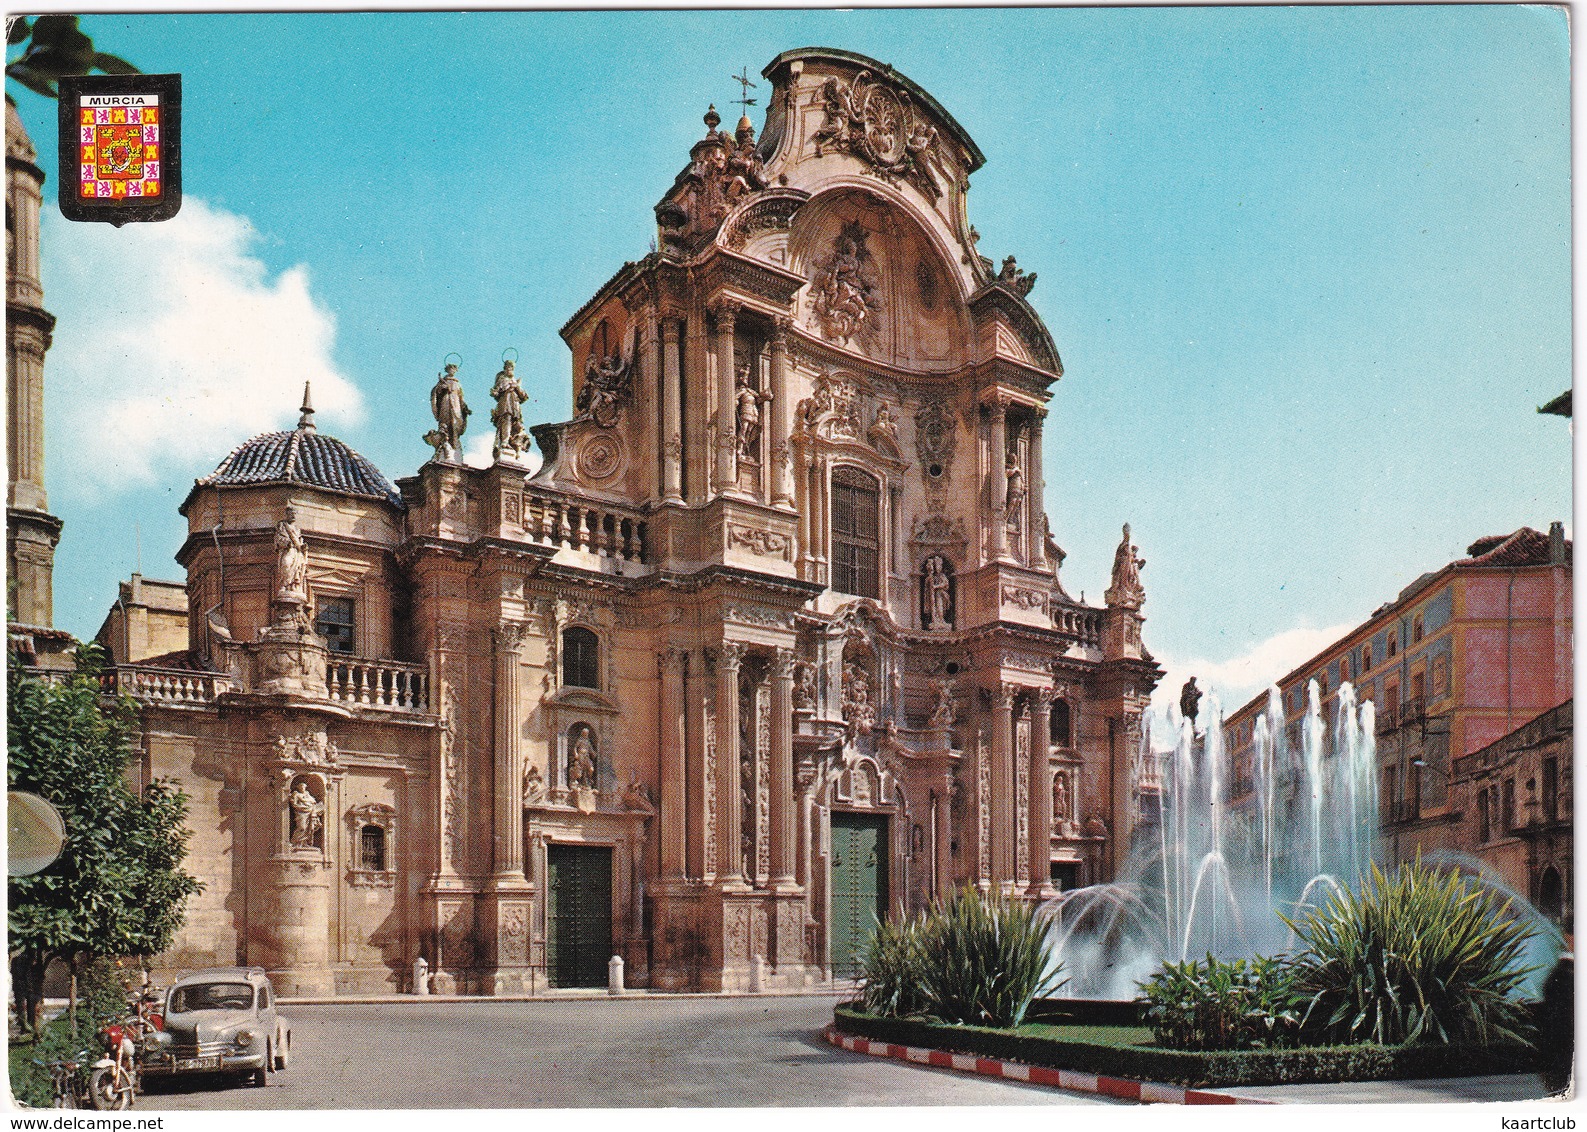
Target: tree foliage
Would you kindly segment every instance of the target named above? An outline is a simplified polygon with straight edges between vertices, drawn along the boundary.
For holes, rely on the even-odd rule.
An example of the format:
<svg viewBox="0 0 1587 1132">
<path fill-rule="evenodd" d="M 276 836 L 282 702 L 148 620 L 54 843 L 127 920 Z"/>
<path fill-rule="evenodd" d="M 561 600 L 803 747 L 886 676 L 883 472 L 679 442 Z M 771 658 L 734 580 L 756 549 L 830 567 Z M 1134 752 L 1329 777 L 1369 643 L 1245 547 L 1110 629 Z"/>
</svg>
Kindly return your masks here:
<svg viewBox="0 0 1587 1132">
<path fill-rule="evenodd" d="M 17 17 L 8 27 L 8 48 L 26 44 L 21 56 L 7 65 L 5 74 L 30 90 L 49 98 L 58 98 L 57 82 L 62 76 L 90 74 L 94 71 L 116 75 L 138 74 L 138 69 L 119 57 L 95 50 L 92 39 L 79 29 L 77 15 L 47 14 L 32 20 Z"/>
<path fill-rule="evenodd" d="M 103 652 L 91 644 L 78 649 L 78 669 L 59 684 L 29 677 L 13 662 L 8 675 L 8 776 L 10 789 L 35 792 L 59 808 L 67 831 L 61 858 L 38 874 L 9 880 L 9 951 L 19 1017 L 32 1024 L 46 966 L 57 957 L 76 964 L 90 956 L 150 955 L 167 949 L 183 919 L 186 900 L 203 886 L 181 868 L 189 835 L 184 826 L 187 797 L 167 781 L 154 781 L 139 796 L 128 786 L 127 769 L 134 753 L 135 713 L 129 697 L 105 698 L 98 681 Z"/>
</svg>

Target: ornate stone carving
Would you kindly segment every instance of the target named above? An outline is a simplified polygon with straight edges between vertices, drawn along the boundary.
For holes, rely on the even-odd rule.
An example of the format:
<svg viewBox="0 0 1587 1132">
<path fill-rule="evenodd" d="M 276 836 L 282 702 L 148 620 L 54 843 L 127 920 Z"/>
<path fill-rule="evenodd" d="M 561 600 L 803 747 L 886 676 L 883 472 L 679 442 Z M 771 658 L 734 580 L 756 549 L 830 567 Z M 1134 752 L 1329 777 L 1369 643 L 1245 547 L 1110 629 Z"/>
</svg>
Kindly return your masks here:
<svg viewBox="0 0 1587 1132">
<path fill-rule="evenodd" d="M 991 878 L 991 784 L 990 761 L 984 728 L 977 736 L 976 782 L 979 838 L 978 845 L 978 877 Z"/>
<path fill-rule="evenodd" d="M 954 625 L 954 601 L 952 567 L 941 554 L 934 554 L 927 558 L 922 571 L 922 624 L 925 629 L 938 631 L 951 630 Z"/>
<path fill-rule="evenodd" d="M 598 782 L 598 756 L 593 729 L 586 723 L 579 723 L 570 731 L 567 764 L 567 780 L 569 788 L 595 790 Z"/>
<path fill-rule="evenodd" d="M 525 807 L 538 804 L 544 800 L 546 795 L 546 789 L 543 774 L 535 763 L 528 761 L 525 766 L 522 781 L 522 799 Z"/>
<path fill-rule="evenodd" d="M 625 809 L 636 812 L 653 813 L 655 809 L 653 796 L 649 787 L 641 781 L 635 772 L 623 790 L 622 801 Z"/>
<path fill-rule="evenodd" d="M 867 735 L 873 730 L 875 719 L 875 707 L 870 694 L 870 675 L 863 666 L 855 662 L 845 663 L 843 672 L 842 715 L 852 734 Z"/>
<path fill-rule="evenodd" d="M 589 437 L 580 445 L 578 453 L 578 470 L 584 479 L 596 483 L 612 478 L 620 469 L 623 462 L 623 448 L 617 436 L 607 431 Z"/>
<path fill-rule="evenodd" d="M 791 539 L 785 534 L 732 524 L 728 524 L 727 529 L 729 544 L 749 551 L 758 556 L 788 558 L 791 550 Z"/>
<path fill-rule="evenodd" d="M 528 395 L 522 388 L 514 373 L 515 363 L 511 360 L 504 360 L 502 370 L 498 372 L 490 393 L 495 405 L 491 413 L 491 420 L 497 431 L 492 454 L 495 459 L 515 460 L 529 447 L 529 438 L 523 429 L 521 405 L 528 400 Z"/>
<path fill-rule="evenodd" d="M 1022 297 L 1028 295 L 1036 283 L 1037 273 L 1027 273 L 1017 267 L 1016 258 L 1011 255 L 1004 259 L 997 281 L 1009 287 Z"/>
<path fill-rule="evenodd" d="M 423 440 L 435 449 L 435 460 L 443 462 L 457 463 L 461 461 L 461 438 L 467 427 L 467 418 L 472 414 L 464 397 L 461 382 L 457 377 L 458 363 L 446 363 L 430 393 L 431 410 L 438 426 L 426 434 Z"/>
<path fill-rule="evenodd" d="M 529 959 L 527 917 L 525 908 L 516 904 L 503 908 L 498 929 L 498 957 L 503 964 L 526 964 Z"/>
<path fill-rule="evenodd" d="M 872 423 L 868 429 L 866 435 L 869 442 L 880 454 L 895 459 L 902 459 L 902 454 L 898 442 L 898 434 L 897 423 L 886 403 L 882 402 L 877 407 Z"/>
<path fill-rule="evenodd" d="M 293 738 L 282 734 L 275 739 L 276 755 L 280 762 L 325 769 L 339 769 L 339 750 L 323 730 L 307 731 Z"/>
<path fill-rule="evenodd" d="M 730 604 L 724 608 L 724 615 L 727 620 L 767 627 L 788 629 L 792 627 L 795 614 L 791 611 Z"/>
<path fill-rule="evenodd" d="M 747 364 L 740 366 L 736 378 L 736 436 L 737 454 L 741 460 L 759 461 L 759 442 L 761 434 L 761 405 L 771 400 L 771 393 L 761 391 L 753 386 L 750 379 L 750 366 Z"/>
<path fill-rule="evenodd" d="M 323 837 L 325 805 L 323 780 L 311 775 L 296 775 L 292 781 L 288 798 L 289 818 L 289 843 L 293 849 L 323 849 Z"/>
<path fill-rule="evenodd" d="M 920 462 L 926 473 L 928 485 L 937 482 L 945 482 L 949 476 L 957 444 L 958 432 L 955 415 L 941 399 L 931 399 L 916 415 L 916 447 Z"/>
<path fill-rule="evenodd" d="M 1043 592 L 1018 586 L 1004 585 L 1002 589 L 1002 600 L 1019 608 L 1027 610 L 1040 610 L 1045 611 L 1047 604 L 1047 595 Z"/>
<path fill-rule="evenodd" d="M 810 293 L 813 313 L 824 336 L 845 346 L 858 335 L 868 336 L 875 325 L 875 316 L 881 309 L 880 285 L 872 257 L 865 243 L 868 233 L 860 224 L 851 221 L 844 224 L 827 257 L 818 263 L 811 281 Z"/>
<path fill-rule="evenodd" d="M 788 230 L 794 215 L 802 202 L 792 197 L 769 194 L 766 198 L 747 205 L 733 224 L 726 238 L 726 245 L 734 250 L 742 250 L 748 241 L 763 232 Z"/>
<path fill-rule="evenodd" d="M 462 822 L 463 800 L 463 788 L 461 760 L 458 744 L 462 723 L 459 717 L 459 702 L 456 689 L 448 683 L 442 694 L 442 715 L 440 727 L 440 750 L 444 795 L 443 841 L 447 850 L 449 861 L 455 865 L 460 862 L 464 851 Z"/>
<path fill-rule="evenodd" d="M 618 422 L 621 408 L 632 398 L 632 375 L 633 355 L 632 348 L 625 357 L 612 354 L 601 358 L 593 347 L 587 357 L 583 383 L 579 391 L 575 404 L 578 419 L 589 419 L 601 428 L 611 428 Z"/>
<path fill-rule="evenodd" d="M 856 409 L 858 393 L 853 383 L 831 374 L 823 374 L 817 378 L 812 396 L 801 403 L 799 412 L 800 420 L 807 431 L 823 439 L 831 440 L 858 439 L 860 425 Z"/>
<path fill-rule="evenodd" d="M 851 153 L 868 162 L 878 173 L 906 179 L 934 201 L 941 194 L 924 166 L 936 141 L 936 131 L 921 115 L 909 93 L 861 69 L 850 84 L 833 77 L 824 82 L 817 97 L 825 112 L 825 119 L 813 138 L 817 157 L 827 148 Z"/>
<path fill-rule="evenodd" d="M 817 667 L 814 661 L 799 661 L 796 670 L 796 681 L 793 692 L 793 706 L 796 711 L 814 711 L 816 707 L 817 692 L 816 687 L 816 677 Z"/>
<path fill-rule="evenodd" d="M 954 700 L 954 683 L 950 680 L 937 680 L 933 682 L 937 695 L 937 701 L 929 721 L 929 728 L 943 730 L 951 728 L 956 721 L 957 716 Z"/>
<path fill-rule="evenodd" d="M 1144 589 L 1139 578 L 1139 570 L 1146 564 L 1145 560 L 1137 557 L 1137 547 L 1130 542 L 1130 526 L 1125 523 L 1121 542 L 1116 550 L 1112 573 L 1111 584 L 1105 594 L 1107 606 L 1134 609 L 1139 609 L 1144 600 Z"/>
</svg>

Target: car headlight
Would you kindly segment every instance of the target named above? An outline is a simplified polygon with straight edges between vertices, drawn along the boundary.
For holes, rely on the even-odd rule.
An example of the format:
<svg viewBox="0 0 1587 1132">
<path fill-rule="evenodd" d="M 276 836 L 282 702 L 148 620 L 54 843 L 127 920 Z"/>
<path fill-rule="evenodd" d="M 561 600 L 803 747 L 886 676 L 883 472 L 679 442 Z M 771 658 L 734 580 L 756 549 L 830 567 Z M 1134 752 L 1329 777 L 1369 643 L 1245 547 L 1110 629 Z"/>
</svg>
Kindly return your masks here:
<svg viewBox="0 0 1587 1132">
<path fill-rule="evenodd" d="M 237 1047 L 245 1049 L 250 1047 L 254 1041 L 254 1036 L 252 1032 L 245 1030 L 238 1033 L 234 1038 L 234 1042 Z"/>
</svg>

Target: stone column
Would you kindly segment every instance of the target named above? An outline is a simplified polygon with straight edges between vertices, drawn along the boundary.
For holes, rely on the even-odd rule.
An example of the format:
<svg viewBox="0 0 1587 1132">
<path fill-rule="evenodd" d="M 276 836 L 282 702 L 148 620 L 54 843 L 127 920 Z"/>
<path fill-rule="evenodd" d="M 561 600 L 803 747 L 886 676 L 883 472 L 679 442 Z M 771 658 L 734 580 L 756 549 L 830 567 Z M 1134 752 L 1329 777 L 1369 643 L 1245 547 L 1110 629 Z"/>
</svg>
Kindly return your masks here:
<svg viewBox="0 0 1587 1132">
<path fill-rule="evenodd" d="M 1044 518 L 1045 514 L 1045 486 L 1043 470 L 1043 426 L 1047 410 L 1036 408 L 1030 429 L 1027 471 L 1028 496 L 1026 501 L 1027 511 L 1024 524 L 1028 551 L 1027 563 L 1034 566 L 1045 562 Z"/>
<path fill-rule="evenodd" d="M 636 412 L 642 412 L 644 445 L 648 451 L 659 454 L 663 440 L 662 402 L 665 396 L 656 372 L 657 319 L 654 309 L 646 306 L 637 317 L 638 337 L 635 362 L 634 401 Z M 649 499 L 661 498 L 664 488 L 664 461 L 659 461 L 649 471 L 646 487 Z"/>
<path fill-rule="evenodd" d="M 792 324 L 789 318 L 778 317 L 770 342 L 771 424 L 772 502 L 774 506 L 792 506 L 792 471 L 790 443 L 792 428 L 792 409 L 787 370 L 787 337 Z"/>
<path fill-rule="evenodd" d="M 707 857 L 708 840 L 706 826 L 707 798 L 715 794 L 715 783 L 707 780 L 706 762 L 708 677 L 700 652 L 685 657 L 685 756 L 687 783 L 684 821 L 687 832 L 685 872 L 689 879 L 703 880 L 714 874 L 715 862 Z"/>
<path fill-rule="evenodd" d="M 519 688 L 520 651 L 526 627 L 522 622 L 501 621 L 494 630 L 494 764 L 495 786 L 494 823 L 494 876 L 495 880 L 526 884 L 523 859 L 523 797 L 520 746 L 521 714 Z"/>
<path fill-rule="evenodd" d="M 718 649 L 716 668 L 717 858 L 716 866 L 717 878 L 726 887 L 743 887 L 740 747 L 739 674 L 745 647 L 742 643 L 728 641 Z"/>
<path fill-rule="evenodd" d="M 1007 540 L 1005 508 L 1007 492 L 1006 458 L 1007 452 L 1006 425 L 1007 399 L 999 396 L 989 404 L 991 431 L 989 444 L 991 449 L 990 509 L 993 525 L 992 554 L 995 559 L 1007 558 Z"/>
<path fill-rule="evenodd" d="M 722 301 L 713 306 L 716 319 L 715 345 L 718 401 L 717 416 L 717 488 L 719 493 L 735 491 L 737 486 L 737 452 L 736 423 L 737 419 L 735 333 L 738 304 Z"/>
<path fill-rule="evenodd" d="M 993 690 L 991 784 L 991 833 L 992 881 L 996 884 L 1012 881 L 1014 873 L 1014 795 L 1013 706 L 1017 688 L 1011 684 L 1002 684 Z"/>
<path fill-rule="evenodd" d="M 946 901 L 952 892 L 951 806 L 953 777 L 950 773 L 944 775 L 938 787 L 933 794 L 934 807 L 936 819 L 936 895 L 938 899 Z"/>
<path fill-rule="evenodd" d="M 685 757 L 684 674 L 685 652 L 669 645 L 658 657 L 660 673 L 660 815 L 661 878 L 666 883 L 680 882 L 685 874 L 687 838 L 687 790 Z"/>
<path fill-rule="evenodd" d="M 796 658 L 792 649 L 778 649 L 774 662 L 771 684 L 770 786 L 771 798 L 769 827 L 770 843 L 770 883 L 774 890 L 795 887 L 795 804 L 792 696 Z"/>
<path fill-rule="evenodd" d="M 1050 847 L 1053 797 L 1053 779 L 1050 737 L 1050 718 L 1053 690 L 1044 688 L 1038 690 L 1031 725 L 1030 808 L 1029 821 L 1030 853 L 1030 894 L 1039 897 L 1049 895 L 1051 891 Z"/>
<path fill-rule="evenodd" d="M 683 427 L 679 355 L 679 319 L 668 316 L 661 319 L 662 367 L 662 392 L 663 422 L 661 432 L 661 446 L 663 470 L 663 499 L 669 503 L 682 503 Z"/>
</svg>

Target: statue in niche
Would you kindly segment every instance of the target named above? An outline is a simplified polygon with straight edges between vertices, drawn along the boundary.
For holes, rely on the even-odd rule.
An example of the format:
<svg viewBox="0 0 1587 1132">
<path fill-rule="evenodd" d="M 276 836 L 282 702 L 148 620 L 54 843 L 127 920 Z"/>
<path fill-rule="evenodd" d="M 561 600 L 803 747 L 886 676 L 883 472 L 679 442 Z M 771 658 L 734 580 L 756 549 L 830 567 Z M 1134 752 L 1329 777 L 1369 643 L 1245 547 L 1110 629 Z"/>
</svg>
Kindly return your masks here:
<svg viewBox="0 0 1587 1132">
<path fill-rule="evenodd" d="M 1015 459 L 1009 459 L 1006 465 L 1005 471 L 1007 484 L 1004 508 L 1009 524 L 1016 527 L 1020 525 L 1026 491 L 1023 473 Z"/>
<path fill-rule="evenodd" d="M 1138 548 L 1131 543 L 1130 525 L 1126 523 L 1123 527 L 1122 539 L 1116 551 L 1112 572 L 1111 584 L 1105 594 L 1106 603 L 1110 606 L 1138 608 L 1144 600 L 1144 592 L 1138 571 L 1146 565 L 1145 560 L 1138 557 Z"/>
<path fill-rule="evenodd" d="M 796 711 L 813 711 L 816 706 L 816 665 L 809 661 L 799 661 L 797 667 L 797 675 L 793 695 L 793 705 Z"/>
<path fill-rule="evenodd" d="M 1069 822 L 1069 802 L 1067 780 L 1067 775 L 1060 773 L 1054 776 L 1053 795 L 1053 821 L 1061 827 Z"/>
<path fill-rule="evenodd" d="M 300 530 L 295 521 L 295 510 L 288 505 L 283 519 L 277 524 L 274 542 L 277 557 L 276 572 L 276 601 L 302 603 L 307 601 L 306 571 L 307 567 L 306 547 Z"/>
<path fill-rule="evenodd" d="M 436 450 L 435 459 L 444 462 L 459 462 L 461 458 L 461 438 L 467 427 L 467 419 L 471 412 L 465 400 L 461 383 L 457 376 L 458 363 L 446 363 L 430 393 L 431 410 L 438 426 L 425 435 L 424 440 Z"/>
<path fill-rule="evenodd" d="M 926 560 L 923 576 L 926 617 L 925 628 L 929 630 L 944 630 L 952 628 L 952 596 L 951 579 L 945 559 L 940 555 L 932 555 Z"/>
<path fill-rule="evenodd" d="M 750 366 L 746 364 L 739 367 L 736 379 L 736 390 L 737 418 L 736 425 L 737 451 L 740 459 L 758 460 L 757 448 L 761 433 L 761 405 L 771 400 L 771 393 L 758 391 L 750 382 Z"/>
<path fill-rule="evenodd" d="M 901 451 L 898 444 L 898 433 L 897 424 L 885 402 L 878 405 L 872 424 L 867 432 L 867 439 L 878 452 L 896 458 L 901 458 Z"/>
<path fill-rule="evenodd" d="M 529 399 L 515 375 L 515 363 L 511 360 L 504 360 L 502 369 L 497 375 L 490 393 L 496 404 L 491 413 L 491 420 L 496 429 L 496 437 L 493 452 L 494 459 L 515 458 L 528 448 L 529 439 L 523 429 L 521 405 Z"/>
<path fill-rule="evenodd" d="M 290 813 L 289 841 L 294 848 L 320 848 L 322 843 L 324 803 L 314 796 L 307 777 L 299 776 L 293 780 L 288 802 Z"/>
<path fill-rule="evenodd" d="M 579 724 L 574 732 L 568 758 L 568 780 L 570 788 L 594 790 L 597 784 L 597 754 L 592 731 L 588 724 Z"/>
<path fill-rule="evenodd" d="M 522 782 L 523 804 L 528 805 L 535 805 L 545 798 L 545 789 L 543 775 L 537 765 L 527 761 Z"/>
</svg>

